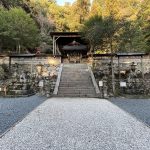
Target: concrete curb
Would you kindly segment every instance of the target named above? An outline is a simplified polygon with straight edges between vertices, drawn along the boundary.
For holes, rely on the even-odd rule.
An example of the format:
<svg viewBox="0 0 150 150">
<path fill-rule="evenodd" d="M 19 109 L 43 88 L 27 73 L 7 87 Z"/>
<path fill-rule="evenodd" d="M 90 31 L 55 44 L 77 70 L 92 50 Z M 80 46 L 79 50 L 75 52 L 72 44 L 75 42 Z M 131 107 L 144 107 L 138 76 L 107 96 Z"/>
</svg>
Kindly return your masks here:
<svg viewBox="0 0 150 150">
<path fill-rule="evenodd" d="M 90 66 L 88 66 L 88 69 L 90 72 L 92 80 L 92 82 L 94 86 L 96 94 L 100 94 L 100 91 L 95 79 L 95 78 Z"/>
<path fill-rule="evenodd" d="M 58 74 L 57 80 L 55 85 L 55 89 L 54 90 L 53 95 L 57 95 L 58 94 L 58 90 L 60 82 L 62 72 L 63 68 L 63 64 L 61 64 L 60 67 Z"/>
</svg>

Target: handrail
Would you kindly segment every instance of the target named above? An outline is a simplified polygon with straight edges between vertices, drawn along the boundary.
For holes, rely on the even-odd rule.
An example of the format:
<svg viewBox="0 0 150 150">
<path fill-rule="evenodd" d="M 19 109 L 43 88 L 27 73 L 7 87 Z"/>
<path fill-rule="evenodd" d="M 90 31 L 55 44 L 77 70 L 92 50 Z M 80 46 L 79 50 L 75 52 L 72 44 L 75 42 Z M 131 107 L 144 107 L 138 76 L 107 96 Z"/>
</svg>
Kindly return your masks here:
<svg viewBox="0 0 150 150">
<path fill-rule="evenodd" d="M 92 82 L 94 86 L 96 94 L 100 94 L 100 91 L 96 81 L 93 73 L 90 66 L 88 66 L 88 69 L 90 72 L 92 80 Z"/>
<path fill-rule="evenodd" d="M 63 68 L 63 64 L 61 64 L 60 67 L 58 74 L 57 80 L 55 86 L 55 88 L 53 94 L 56 95 L 58 94 L 58 90 L 60 82 L 62 72 Z"/>
</svg>

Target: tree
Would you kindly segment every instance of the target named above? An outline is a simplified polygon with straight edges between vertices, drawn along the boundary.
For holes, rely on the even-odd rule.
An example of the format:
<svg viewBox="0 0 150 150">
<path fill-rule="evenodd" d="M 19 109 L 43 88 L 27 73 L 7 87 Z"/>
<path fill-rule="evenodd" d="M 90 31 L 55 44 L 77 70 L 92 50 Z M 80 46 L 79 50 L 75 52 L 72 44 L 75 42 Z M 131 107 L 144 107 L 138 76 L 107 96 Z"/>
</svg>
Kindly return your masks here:
<svg viewBox="0 0 150 150">
<path fill-rule="evenodd" d="M 78 17 L 79 20 L 80 25 L 81 24 L 85 23 L 84 22 L 87 18 L 89 14 L 90 8 L 90 1 L 88 0 L 77 0 L 73 5 L 73 6 L 75 9 L 74 8 L 74 13 L 78 15 L 79 19 Z"/>
<path fill-rule="evenodd" d="M 12 0 L 14 1 L 10 0 L 0 0 L 0 4 L 4 6 L 5 8 L 9 9 L 11 7 L 18 6 L 22 4 L 23 2 L 23 0 Z"/>
<path fill-rule="evenodd" d="M 103 8 L 103 4 L 102 0 L 93 0 L 92 3 L 90 12 L 90 16 L 96 16 L 94 15 L 102 16 L 102 8 L 103 10 L 102 6 Z"/>
<path fill-rule="evenodd" d="M 65 29 L 67 31 L 73 31 L 71 32 L 79 31 L 79 30 L 82 26 L 83 24 L 80 23 L 79 14 L 76 13 L 76 8 L 75 4 L 71 5 L 66 5 L 62 8 L 64 8 L 64 13 L 65 11 L 64 15 Z"/>
<path fill-rule="evenodd" d="M 147 47 L 146 44 L 144 33 L 140 25 L 138 20 L 134 21 L 125 21 L 123 28 L 122 33 L 120 33 L 120 42 L 118 46 L 119 51 L 132 52 L 142 52 L 140 51 L 144 52 Z"/>
<path fill-rule="evenodd" d="M 104 18 L 103 25 L 104 23 L 104 36 L 105 42 L 108 46 L 109 50 L 110 48 L 111 56 L 111 66 L 112 82 L 112 91 L 115 95 L 115 85 L 114 72 L 113 57 L 114 52 L 117 51 L 115 46 L 118 34 L 119 29 L 122 27 L 122 23 L 114 18 L 113 16 L 109 16 L 109 17 Z"/>
<path fill-rule="evenodd" d="M 37 26 L 34 21 L 30 16 L 31 15 L 26 14 L 26 12 L 20 8 L 12 8 L 9 10 L 1 9 L 0 14 L 0 36 L 1 42 L 5 48 L 11 48 L 13 51 L 16 45 L 18 51 L 24 50 L 26 48 L 31 48 L 36 47 L 39 41 L 39 31 Z"/>
<path fill-rule="evenodd" d="M 89 41 L 90 45 L 90 51 L 91 53 L 95 52 L 98 48 L 100 46 L 102 46 L 103 40 L 103 33 L 104 35 L 103 29 L 104 25 L 103 27 L 103 20 L 101 16 L 95 15 L 97 16 L 94 16 L 90 18 L 85 22 L 84 26 L 81 30 L 82 34 L 83 34 L 83 38 L 84 38 Z"/>
<path fill-rule="evenodd" d="M 56 4 L 54 3 L 50 5 L 49 10 L 49 17 L 52 21 L 53 20 L 55 26 L 55 30 L 58 31 L 66 31 L 67 29 L 66 17 L 66 13 L 70 13 L 66 11 L 68 10 L 63 9 L 66 7 L 59 6 Z"/>
<path fill-rule="evenodd" d="M 33 1 L 28 2 L 28 6 L 30 7 L 30 11 L 32 15 L 35 19 L 39 26 L 41 33 L 42 34 L 40 35 L 49 36 L 50 32 L 54 30 L 55 26 L 54 28 L 54 22 L 50 17 L 50 13 L 49 9 L 51 9 L 51 6 L 56 3 L 52 1 L 42 0 L 44 1 L 31 0 Z"/>
<path fill-rule="evenodd" d="M 145 41 L 147 46 L 146 49 L 149 53 L 150 49 L 150 1 L 148 0 L 144 0 L 141 6 L 141 9 L 138 14 L 138 19 L 140 23 L 141 28 L 143 32 L 144 37 L 144 41 Z"/>
</svg>

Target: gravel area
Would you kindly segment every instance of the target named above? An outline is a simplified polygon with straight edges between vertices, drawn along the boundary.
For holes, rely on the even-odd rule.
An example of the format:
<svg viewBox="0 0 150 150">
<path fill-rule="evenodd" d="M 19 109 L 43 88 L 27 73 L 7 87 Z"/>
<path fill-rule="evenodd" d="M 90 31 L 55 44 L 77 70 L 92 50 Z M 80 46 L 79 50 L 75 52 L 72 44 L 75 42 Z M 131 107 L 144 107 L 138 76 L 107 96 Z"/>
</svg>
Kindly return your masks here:
<svg viewBox="0 0 150 150">
<path fill-rule="evenodd" d="M 22 119 L 30 112 L 42 103 L 46 98 L 42 97 L 32 96 L 31 97 L 23 98 L 0 98 L 0 135 L 10 128 L 12 126 L 17 122 Z"/>
<path fill-rule="evenodd" d="M 122 99 L 124 98 L 120 99 L 119 98 L 115 99 L 117 98 L 113 99 L 115 98 L 111 99 L 111 102 L 117 106 L 131 115 L 140 121 L 144 123 L 148 126 L 150 127 L 150 99 Z"/>
<path fill-rule="evenodd" d="M 5 150 L 149 150 L 150 146 L 150 128 L 140 121 L 135 117 L 124 109 L 118 106 L 111 101 L 91 98 L 92 99 L 84 98 L 51 98 L 46 101 L 38 107 L 24 119 L 18 124 L 3 136 L 0 140 L 0 149 Z"/>
</svg>

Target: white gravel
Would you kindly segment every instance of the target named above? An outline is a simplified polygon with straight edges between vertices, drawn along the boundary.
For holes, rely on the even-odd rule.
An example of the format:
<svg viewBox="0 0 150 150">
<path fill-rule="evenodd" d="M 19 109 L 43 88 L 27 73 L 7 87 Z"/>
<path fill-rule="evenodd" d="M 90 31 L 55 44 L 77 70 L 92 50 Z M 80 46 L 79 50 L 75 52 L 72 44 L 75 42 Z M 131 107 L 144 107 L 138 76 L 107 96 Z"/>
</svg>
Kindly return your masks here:
<svg viewBox="0 0 150 150">
<path fill-rule="evenodd" d="M 0 150 L 150 150 L 150 128 L 127 112 L 117 106 L 109 101 L 91 98 L 92 99 L 82 98 L 53 98 L 46 101 L 31 113 L 23 120 L 13 128 L 6 134 L 0 139 Z"/>
</svg>

